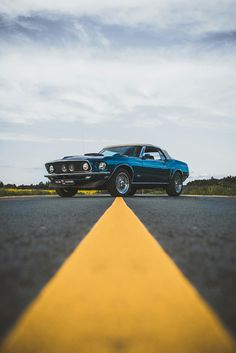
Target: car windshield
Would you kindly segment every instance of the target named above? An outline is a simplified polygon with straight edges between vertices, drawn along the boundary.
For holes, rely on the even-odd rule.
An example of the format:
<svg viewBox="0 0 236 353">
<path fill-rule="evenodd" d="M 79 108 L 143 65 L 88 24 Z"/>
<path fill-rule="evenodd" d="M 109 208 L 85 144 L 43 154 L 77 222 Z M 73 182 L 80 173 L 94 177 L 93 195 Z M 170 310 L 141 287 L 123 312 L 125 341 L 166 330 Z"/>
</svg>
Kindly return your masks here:
<svg viewBox="0 0 236 353">
<path fill-rule="evenodd" d="M 110 147 L 103 149 L 100 153 L 107 157 L 108 156 L 112 156 L 116 154 L 124 155 L 130 157 L 138 157 L 140 156 L 141 148 L 143 147 L 139 146 L 117 146 L 115 147 Z"/>
</svg>

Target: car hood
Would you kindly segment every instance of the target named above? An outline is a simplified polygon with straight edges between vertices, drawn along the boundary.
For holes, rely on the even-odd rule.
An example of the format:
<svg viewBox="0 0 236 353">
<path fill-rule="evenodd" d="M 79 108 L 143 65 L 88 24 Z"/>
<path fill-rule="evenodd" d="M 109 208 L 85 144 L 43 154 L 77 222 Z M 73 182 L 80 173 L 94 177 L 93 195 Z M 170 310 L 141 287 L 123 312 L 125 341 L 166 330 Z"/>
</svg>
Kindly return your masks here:
<svg viewBox="0 0 236 353">
<path fill-rule="evenodd" d="M 85 161 L 100 161 L 104 160 L 106 161 L 114 158 L 115 159 L 119 158 L 120 159 L 126 159 L 131 157 L 123 156 L 125 155 L 116 154 L 112 156 L 104 156 L 103 154 L 95 153 L 88 153 L 84 155 L 66 156 L 61 159 L 51 161 L 46 163 L 46 164 L 62 162 L 66 162 Z"/>
<path fill-rule="evenodd" d="M 78 161 L 95 160 L 101 160 L 105 158 L 103 155 L 97 153 L 93 153 L 93 154 L 80 155 L 70 156 L 66 156 L 61 159 L 56 160 L 49 162 L 52 163 L 61 162 Z"/>
</svg>

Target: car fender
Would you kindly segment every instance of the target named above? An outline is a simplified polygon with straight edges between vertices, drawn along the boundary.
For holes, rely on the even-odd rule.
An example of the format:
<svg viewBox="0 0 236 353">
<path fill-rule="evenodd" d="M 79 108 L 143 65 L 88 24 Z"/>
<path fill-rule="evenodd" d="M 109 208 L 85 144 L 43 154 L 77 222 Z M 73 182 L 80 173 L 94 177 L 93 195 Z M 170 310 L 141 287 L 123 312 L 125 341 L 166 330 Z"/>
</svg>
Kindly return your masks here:
<svg viewBox="0 0 236 353">
<path fill-rule="evenodd" d="M 175 173 L 178 172 L 182 175 L 180 176 L 183 176 L 183 173 L 180 169 L 176 168 L 177 169 L 173 169 L 171 172 L 170 177 L 172 179 Z"/>
<path fill-rule="evenodd" d="M 115 172 L 120 168 L 126 169 L 127 171 L 131 173 L 131 182 L 133 181 L 134 175 L 134 171 L 133 167 L 127 164 L 120 164 L 116 166 L 109 177 L 109 179 L 108 180 L 112 178 Z"/>
</svg>

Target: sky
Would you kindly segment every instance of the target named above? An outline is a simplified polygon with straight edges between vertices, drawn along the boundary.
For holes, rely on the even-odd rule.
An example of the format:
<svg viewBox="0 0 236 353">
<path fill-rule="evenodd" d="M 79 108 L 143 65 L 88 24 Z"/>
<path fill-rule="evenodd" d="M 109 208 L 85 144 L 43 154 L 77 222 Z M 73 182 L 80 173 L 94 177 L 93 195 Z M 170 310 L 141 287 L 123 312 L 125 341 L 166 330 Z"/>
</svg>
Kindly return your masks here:
<svg viewBox="0 0 236 353">
<path fill-rule="evenodd" d="M 103 0 L 0 0 L 0 179 L 5 183 L 34 183 L 46 181 L 44 163 L 68 155 L 75 155 L 98 151 L 107 145 L 133 143 L 150 143 L 166 149 L 172 157 L 189 163 L 191 179 L 236 175 L 235 151 L 236 145 L 236 0 L 213 1 L 173 0 L 121 0 L 117 1 Z"/>
</svg>

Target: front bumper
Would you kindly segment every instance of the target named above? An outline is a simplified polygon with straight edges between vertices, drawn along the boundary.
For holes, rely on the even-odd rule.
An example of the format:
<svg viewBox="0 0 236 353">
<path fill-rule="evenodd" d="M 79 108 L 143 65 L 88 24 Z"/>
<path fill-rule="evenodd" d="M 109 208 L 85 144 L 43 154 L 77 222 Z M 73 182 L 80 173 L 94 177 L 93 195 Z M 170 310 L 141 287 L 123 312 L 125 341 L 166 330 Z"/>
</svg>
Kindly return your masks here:
<svg viewBox="0 0 236 353">
<path fill-rule="evenodd" d="M 111 173 L 109 172 L 80 172 L 76 173 L 68 173 L 52 174 L 48 174 L 44 176 L 50 179 L 53 188 L 58 188 L 71 187 L 75 187 L 83 189 L 88 189 L 99 188 L 103 186 L 109 178 L 109 177 Z"/>
</svg>

